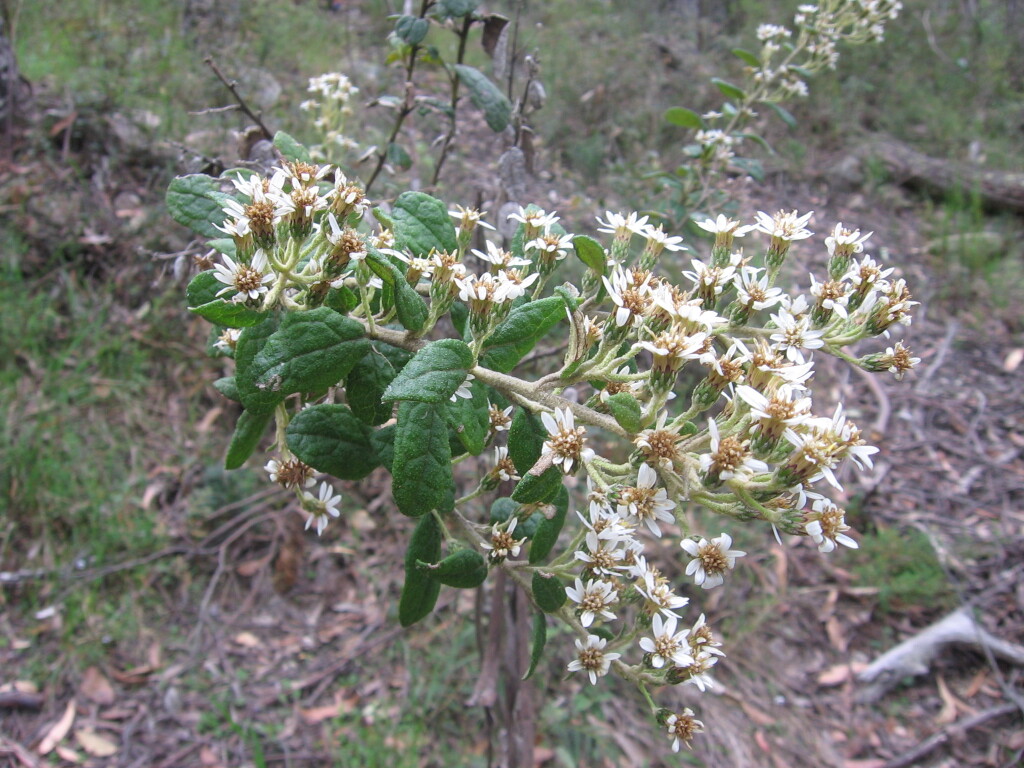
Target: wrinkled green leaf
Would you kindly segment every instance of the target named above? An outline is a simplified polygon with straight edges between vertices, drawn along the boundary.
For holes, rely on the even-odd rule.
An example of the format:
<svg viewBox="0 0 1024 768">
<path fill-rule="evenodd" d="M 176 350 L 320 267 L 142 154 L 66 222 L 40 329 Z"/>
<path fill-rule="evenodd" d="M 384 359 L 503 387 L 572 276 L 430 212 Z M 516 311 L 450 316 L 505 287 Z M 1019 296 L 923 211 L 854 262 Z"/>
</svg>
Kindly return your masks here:
<svg viewBox="0 0 1024 768">
<path fill-rule="evenodd" d="M 664 119 L 671 124 L 681 127 L 697 130 L 703 129 L 704 125 L 703 119 L 695 111 L 680 107 L 674 107 L 667 110 L 664 115 Z"/>
<path fill-rule="evenodd" d="M 230 470 L 239 468 L 251 455 L 258 445 L 261 438 L 265 432 L 271 417 L 272 413 L 254 414 L 248 411 L 243 411 L 239 418 L 225 458 L 225 469 Z"/>
<path fill-rule="evenodd" d="M 531 677 L 535 670 L 542 656 L 544 648 L 546 644 L 546 619 L 543 613 L 536 613 L 534 620 L 531 646 L 530 663 L 528 669 L 522 679 L 525 680 Z"/>
<path fill-rule="evenodd" d="M 361 324 L 341 315 L 326 306 L 307 311 L 289 313 L 281 320 L 279 328 L 272 333 L 251 360 L 240 360 L 236 346 L 237 375 L 240 393 L 245 407 L 259 412 L 271 407 L 288 395 L 299 392 L 324 390 L 342 379 L 369 350 L 369 342 L 364 338 Z"/>
<path fill-rule="evenodd" d="M 559 610 L 566 600 L 565 588 L 558 577 L 552 574 L 546 574 L 535 570 L 531 585 L 534 598 L 539 608 L 546 613 L 553 613 Z"/>
<path fill-rule="evenodd" d="M 416 517 L 436 509 L 447 511 L 452 483 L 451 456 L 444 408 L 436 404 L 406 401 L 399 406 L 394 448 L 392 492 L 399 510 L 406 515 Z"/>
<path fill-rule="evenodd" d="M 561 484 L 553 501 L 554 510 L 550 518 L 545 514 L 539 522 L 530 547 L 529 562 L 533 564 L 540 562 L 548 557 L 557 540 L 566 520 L 568 509 L 568 490 Z"/>
<path fill-rule="evenodd" d="M 612 415 L 619 424 L 629 433 L 638 433 L 641 428 L 641 406 L 634 396 L 627 392 L 620 392 L 608 397 L 607 405 Z"/>
<path fill-rule="evenodd" d="M 397 429 L 396 424 L 391 424 L 372 431 L 370 438 L 370 443 L 382 464 L 389 472 L 392 472 L 394 453 L 394 442 Z"/>
<path fill-rule="evenodd" d="M 236 375 L 236 385 L 240 400 L 248 411 L 263 413 L 268 412 L 284 399 L 284 395 L 279 391 L 266 387 L 258 387 L 252 374 L 256 356 L 262 351 L 271 335 L 277 330 L 279 323 L 278 314 L 268 314 L 260 323 L 242 330 L 235 347 Z"/>
<path fill-rule="evenodd" d="M 355 415 L 366 424 L 375 425 L 382 424 L 390 418 L 394 407 L 389 403 L 383 403 L 381 399 L 385 390 L 396 374 L 392 365 L 385 357 L 372 350 L 356 364 L 346 379 L 345 389 L 347 402 Z"/>
<path fill-rule="evenodd" d="M 225 300 L 216 296 L 217 292 L 226 287 L 224 283 L 217 280 L 213 270 L 207 270 L 196 275 L 190 282 L 186 290 L 187 301 L 191 311 L 218 325 L 235 328 L 247 327 L 259 323 L 265 315 L 240 303 Z"/>
<path fill-rule="evenodd" d="M 472 397 L 468 399 L 459 397 L 454 403 L 450 401 L 445 404 L 446 412 L 449 426 L 454 430 L 463 448 L 472 455 L 479 455 L 484 449 L 489 431 L 490 421 L 487 405 L 487 397 L 484 385 L 478 381 L 473 381 L 470 386 Z"/>
<path fill-rule="evenodd" d="M 286 438 L 289 450 L 304 462 L 320 471 L 345 480 L 358 480 L 366 476 L 381 463 L 371 444 L 369 428 L 353 414 L 347 406 L 339 404 L 322 404 L 305 408 L 294 416 L 287 427 Z"/>
<path fill-rule="evenodd" d="M 384 394 L 384 401 L 405 400 L 432 403 L 442 403 L 448 401 L 465 379 L 473 363 L 472 351 L 465 343 L 455 339 L 443 339 L 431 343 L 420 349 L 390 384 Z"/>
<path fill-rule="evenodd" d="M 464 17 L 470 14 L 476 9 L 479 4 L 479 0 L 440 0 L 437 11 L 437 15 L 442 18 L 459 18 Z"/>
<path fill-rule="evenodd" d="M 397 167 L 402 170 L 407 170 L 412 166 L 413 162 L 411 157 L 405 149 L 399 144 L 392 142 L 387 146 L 386 156 L 387 162 Z"/>
<path fill-rule="evenodd" d="M 409 285 L 402 271 L 395 265 L 374 249 L 370 249 L 366 259 L 369 266 L 385 283 L 393 288 L 396 313 L 399 321 L 407 330 L 417 333 L 422 330 L 429 315 L 429 308 L 424 300 L 413 287 Z"/>
<path fill-rule="evenodd" d="M 224 396 L 229 399 L 235 402 L 240 402 L 240 398 L 235 378 L 234 376 L 217 379 L 213 384 L 214 388 Z"/>
<path fill-rule="evenodd" d="M 324 305 L 341 314 L 347 314 L 359 305 L 359 299 L 357 295 L 347 287 L 343 285 L 337 288 L 330 288 L 324 300 Z"/>
<path fill-rule="evenodd" d="M 397 36 L 409 45 L 418 45 L 426 36 L 429 29 L 429 24 L 425 19 L 410 15 L 403 15 L 397 21 L 395 27 L 395 32 Z"/>
<path fill-rule="evenodd" d="M 487 340 L 484 345 L 485 352 L 480 363 L 486 367 L 507 373 L 526 355 L 545 334 L 559 322 L 567 319 L 565 303 L 561 296 L 551 296 L 515 307 L 506 319 Z"/>
<path fill-rule="evenodd" d="M 302 145 L 298 141 L 288 134 L 282 131 L 278 131 L 273 138 L 273 145 L 281 154 L 286 160 L 294 162 L 298 161 L 308 163 L 312 163 L 312 158 L 307 148 Z"/>
<path fill-rule="evenodd" d="M 468 86 L 473 104 L 483 111 L 487 123 L 491 130 L 497 133 L 502 132 L 508 126 L 512 111 L 512 106 L 505 94 L 485 75 L 478 70 L 467 65 L 458 64 L 454 67 L 461 81 Z"/>
<path fill-rule="evenodd" d="M 487 562 L 483 556 L 475 550 L 466 548 L 457 551 L 449 555 L 435 565 L 428 564 L 420 561 L 419 567 L 443 585 L 464 589 L 471 589 L 480 586 L 486 579 L 488 572 Z"/>
<path fill-rule="evenodd" d="M 408 249 L 416 257 L 427 257 L 432 250 L 452 252 L 458 249 L 455 227 L 444 203 L 436 198 L 421 192 L 403 192 L 395 202 L 391 214 L 391 219 L 398 249 Z"/>
<path fill-rule="evenodd" d="M 606 272 L 607 258 L 604 247 L 595 240 L 585 235 L 578 235 L 573 238 L 573 245 L 577 256 L 585 265 L 599 274 L 604 275 Z"/>
<path fill-rule="evenodd" d="M 534 465 L 541 456 L 544 441 L 548 438 L 548 434 L 541 421 L 537 416 L 524 408 L 518 406 L 514 413 L 508 436 L 508 454 L 520 475 L 527 473 Z"/>
<path fill-rule="evenodd" d="M 399 603 L 399 619 L 401 626 L 407 627 L 421 620 L 432 612 L 440 592 L 440 583 L 419 567 L 419 562 L 432 563 L 438 562 L 441 553 L 442 533 L 440 525 L 434 515 L 427 514 L 421 518 L 413 533 L 405 555 L 405 579 Z"/>
<path fill-rule="evenodd" d="M 528 473 L 524 474 L 514 490 L 511 497 L 515 501 L 521 504 L 541 503 L 551 501 L 562 486 L 562 471 L 556 466 L 551 466 L 539 475 Z"/>
<path fill-rule="evenodd" d="M 170 215 L 179 223 L 207 238 L 222 238 L 224 234 L 213 225 L 222 223 L 228 217 L 222 209 L 230 197 L 220 191 L 220 183 L 211 177 L 199 174 L 176 177 L 171 181 L 166 194 L 165 201 Z"/>
</svg>

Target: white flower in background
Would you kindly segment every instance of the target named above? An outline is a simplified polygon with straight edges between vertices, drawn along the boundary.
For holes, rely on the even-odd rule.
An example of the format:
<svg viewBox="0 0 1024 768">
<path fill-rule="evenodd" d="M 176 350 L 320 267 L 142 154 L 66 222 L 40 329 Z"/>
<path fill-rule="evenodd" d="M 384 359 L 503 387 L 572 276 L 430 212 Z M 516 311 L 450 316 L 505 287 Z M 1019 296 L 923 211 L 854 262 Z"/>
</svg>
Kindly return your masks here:
<svg viewBox="0 0 1024 768">
<path fill-rule="evenodd" d="M 625 216 L 620 213 L 614 213 L 607 210 L 605 214 L 607 221 L 603 221 L 599 216 L 596 221 L 600 224 L 598 232 L 614 235 L 618 240 L 629 240 L 633 234 L 644 235 L 647 228 L 648 216 L 640 217 L 638 213 L 634 211 Z"/>
<path fill-rule="evenodd" d="M 724 583 L 724 575 L 727 570 L 734 568 L 736 559 L 746 555 L 745 551 L 731 550 L 732 539 L 729 534 L 723 533 L 719 536 L 709 541 L 703 538 L 698 541 L 687 538 L 681 542 L 682 549 L 693 558 L 687 566 L 686 575 L 694 577 L 695 584 L 705 589 L 711 589 Z"/>
<path fill-rule="evenodd" d="M 503 249 L 488 240 L 485 245 L 486 249 L 486 253 L 476 249 L 472 249 L 471 253 L 482 260 L 487 262 L 495 267 L 504 268 L 529 267 L 532 262 L 528 259 L 515 257 L 512 253 Z"/>
<path fill-rule="evenodd" d="M 314 496 L 308 492 L 302 492 L 302 503 L 304 508 L 309 514 L 306 521 L 305 529 L 309 529 L 315 521 L 317 534 L 320 536 L 331 518 L 337 518 L 340 514 L 338 507 L 342 499 L 341 494 L 334 494 L 334 489 L 328 482 L 322 482 L 318 496 Z"/>
<path fill-rule="evenodd" d="M 713 234 L 728 234 L 734 237 L 742 237 L 755 228 L 753 225 L 740 226 L 739 220 L 732 220 L 721 214 L 714 219 L 708 218 L 701 222 L 697 222 L 697 226 L 706 231 Z"/>
<path fill-rule="evenodd" d="M 771 308 L 783 300 L 783 291 L 777 287 L 769 287 L 768 275 L 758 278 L 758 274 L 764 270 L 757 268 L 744 266 L 737 271 L 733 279 L 733 283 L 737 291 L 737 299 L 740 304 L 754 311 Z"/>
<path fill-rule="evenodd" d="M 577 652 L 577 659 L 569 663 L 568 668 L 569 672 L 586 671 L 592 684 L 596 684 L 597 678 L 606 675 L 609 670 L 611 662 L 620 658 L 621 654 L 617 653 L 607 653 L 603 651 L 608 641 L 595 635 L 588 635 L 585 644 L 578 637 L 575 641 Z"/>
<path fill-rule="evenodd" d="M 860 229 L 849 230 L 843 227 L 842 222 L 836 224 L 835 228 L 830 236 L 826 238 L 825 242 L 829 255 L 833 255 L 838 248 L 848 253 L 861 253 L 864 248 L 864 243 L 873 235 L 873 231 L 861 236 Z"/>
<path fill-rule="evenodd" d="M 786 212 L 780 210 L 772 216 L 763 211 L 757 212 L 755 229 L 781 241 L 791 242 L 809 238 L 814 234 L 805 227 L 815 212 L 811 211 L 802 215 L 795 211 Z"/>
</svg>

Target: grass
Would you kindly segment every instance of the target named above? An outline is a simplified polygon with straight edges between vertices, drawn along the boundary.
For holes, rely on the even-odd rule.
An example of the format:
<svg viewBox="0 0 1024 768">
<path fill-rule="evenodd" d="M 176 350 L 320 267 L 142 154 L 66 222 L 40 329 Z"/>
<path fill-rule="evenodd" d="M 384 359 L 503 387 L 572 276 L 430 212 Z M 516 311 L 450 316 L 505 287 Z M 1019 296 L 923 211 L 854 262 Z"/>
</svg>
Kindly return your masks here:
<svg viewBox="0 0 1024 768">
<path fill-rule="evenodd" d="M 864 534 L 860 549 L 852 555 L 854 562 L 852 569 L 858 586 L 879 586 L 879 608 L 883 614 L 898 614 L 912 608 L 921 608 L 938 613 L 952 608 L 956 602 L 956 597 L 927 537 L 916 529 L 900 530 L 893 528 L 881 528 Z"/>
</svg>

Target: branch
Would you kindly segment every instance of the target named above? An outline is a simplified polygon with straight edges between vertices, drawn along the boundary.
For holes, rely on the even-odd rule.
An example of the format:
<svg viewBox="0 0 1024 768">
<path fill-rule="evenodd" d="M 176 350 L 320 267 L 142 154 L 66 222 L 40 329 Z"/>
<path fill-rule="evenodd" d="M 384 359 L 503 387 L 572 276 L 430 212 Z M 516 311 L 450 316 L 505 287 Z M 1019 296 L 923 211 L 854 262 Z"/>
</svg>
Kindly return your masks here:
<svg viewBox="0 0 1024 768">
<path fill-rule="evenodd" d="M 215 62 L 212 56 L 208 56 L 203 60 L 211 69 L 219 80 L 230 92 L 235 99 L 239 108 L 260 128 L 265 139 L 269 141 L 273 141 L 273 134 L 267 127 L 259 116 L 250 109 L 248 105 L 238 92 L 236 81 L 229 81 L 224 75 Z"/>
</svg>

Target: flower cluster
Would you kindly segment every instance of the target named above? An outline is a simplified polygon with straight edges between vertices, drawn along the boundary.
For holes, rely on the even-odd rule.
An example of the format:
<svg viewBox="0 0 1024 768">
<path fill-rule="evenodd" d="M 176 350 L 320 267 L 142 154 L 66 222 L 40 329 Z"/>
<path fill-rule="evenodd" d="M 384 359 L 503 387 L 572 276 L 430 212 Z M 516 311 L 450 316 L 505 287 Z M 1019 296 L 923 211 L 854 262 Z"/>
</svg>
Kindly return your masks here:
<svg viewBox="0 0 1024 768">
<path fill-rule="evenodd" d="M 326 159 L 341 154 L 358 151 L 359 145 L 346 131 L 346 124 L 354 111 L 351 101 L 360 91 L 345 74 L 337 73 L 326 73 L 309 79 L 308 92 L 313 96 L 299 104 L 301 110 L 317 115 L 312 120 L 313 126 L 320 132 L 322 139 L 321 143 L 310 148 L 311 153 L 318 159 Z"/>
<path fill-rule="evenodd" d="M 856 358 L 846 350 L 909 323 L 913 302 L 905 282 L 866 253 L 871 235 L 838 223 L 823 238 L 824 271 L 810 276 L 806 292 L 790 295 L 777 284 L 793 245 L 812 239 L 811 212 L 759 212 L 750 223 L 721 216 L 698 223 L 714 240 L 680 272 L 658 269 L 664 255 L 683 251 L 682 241 L 635 212 L 606 212 L 596 222 L 608 245 L 565 232 L 556 215 L 531 205 L 511 214 L 519 229 L 511 243 L 470 248 L 485 213 L 447 206 L 419 192 L 396 200 L 397 215 L 376 211 L 372 225 L 361 188 L 333 167 L 295 161 L 264 177 L 238 173 L 217 225 L 234 246 L 204 279 L 218 290 L 202 310 L 242 331 L 221 333 L 217 351 L 236 358 L 239 400 L 262 426 L 274 415 L 277 455 L 265 466 L 271 480 L 290 490 L 318 535 L 339 512 L 341 498 L 326 480 L 312 493 L 318 471 L 356 480 L 381 465 L 391 472 L 397 507 L 420 521 L 406 560 L 407 583 L 418 583 L 417 601 L 403 597 L 402 622 L 421 619 L 420 602 L 444 585 L 478 587 L 490 569 L 503 568 L 575 632 L 575 652 L 566 667 L 594 683 L 613 670 L 642 688 L 688 684 L 704 692 L 723 652 L 702 611 L 685 614 L 703 590 L 720 588 L 747 553 L 734 546 L 735 523 L 760 520 L 768 531 L 806 537 L 822 554 L 858 544 L 840 509 L 823 491 L 841 488 L 842 468 L 868 469 L 876 452 L 840 404 L 818 413 L 811 389 L 816 359 L 831 354 L 868 370 L 902 375 L 918 362 L 901 343 Z M 569 340 L 560 367 L 533 383 L 513 374 L 523 357 L 558 323 L 567 323 Z M 692 710 L 651 710 L 678 750 L 705 727 Z M 486 466 L 475 490 L 457 499 L 452 464 L 475 457 Z M 563 285 L 544 295 L 560 262 L 576 255 L 586 270 L 579 286 Z M 707 531 L 689 512 L 699 506 L 731 522 Z M 630 446 L 615 461 L 605 448 L 610 433 Z M 573 493 L 586 480 L 585 508 L 569 516 Z M 551 553 L 564 527 L 574 528 L 563 551 Z M 665 561 L 663 541 L 671 541 L 676 563 Z M 551 592 L 542 599 L 531 576 Z M 478 502 L 486 494 L 498 494 L 492 505 Z M 765 40 L 786 36 L 766 28 Z M 442 561 L 441 538 L 452 548 Z"/>
</svg>

